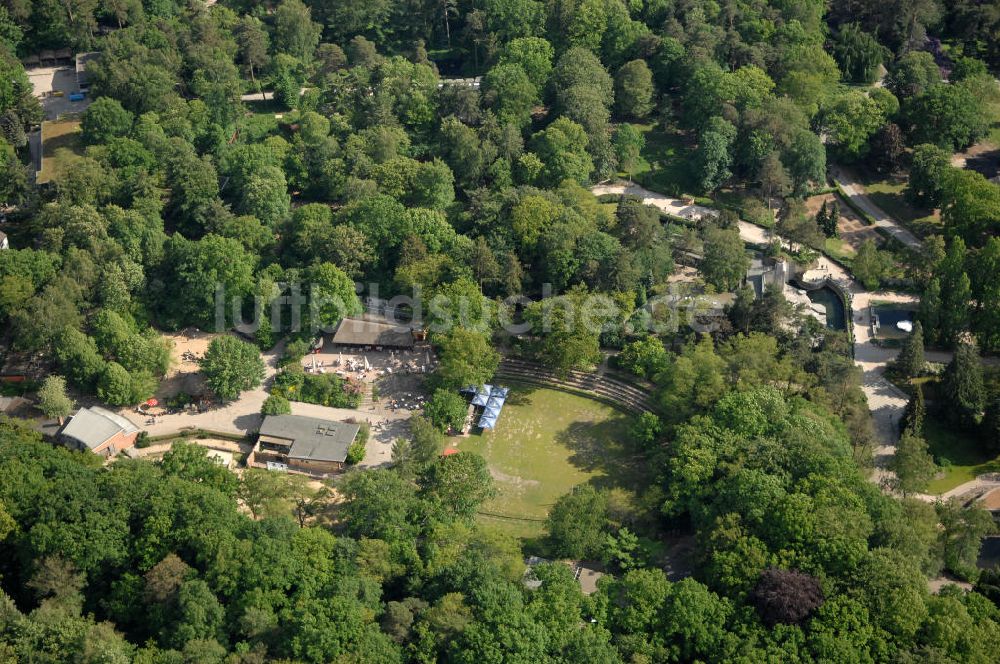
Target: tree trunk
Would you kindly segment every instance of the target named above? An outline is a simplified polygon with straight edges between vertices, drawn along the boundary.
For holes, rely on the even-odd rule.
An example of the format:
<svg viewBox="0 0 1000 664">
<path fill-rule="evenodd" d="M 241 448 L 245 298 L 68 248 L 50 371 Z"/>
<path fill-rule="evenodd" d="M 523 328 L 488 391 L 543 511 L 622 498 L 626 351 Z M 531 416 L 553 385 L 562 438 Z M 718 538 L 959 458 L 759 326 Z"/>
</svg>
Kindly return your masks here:
<svg viewBox="0 0 1000 664">
<path fill-rule="evenodd" d="M 253 62 L 250 59 L 248 62 L 250 70 L 250 73 L 253 85 L 258 88 L 258 92 L 260 92 L 262 96 L 262 100 L 266 100 L 266 96 L 265 96 L 261 86 L 257 82 L 255 78 Z"/>
<path fill-rule="evenodd" d="M 451 47 L 450 30 L 450 25 L 448 15 L 449 14 L 448 7 L 448 0 L 442 0 L 442 3 L 444 11 L 444 21 L 445 25 L 446 33 L 447 44 L 449 48 Z"/>
</svg>

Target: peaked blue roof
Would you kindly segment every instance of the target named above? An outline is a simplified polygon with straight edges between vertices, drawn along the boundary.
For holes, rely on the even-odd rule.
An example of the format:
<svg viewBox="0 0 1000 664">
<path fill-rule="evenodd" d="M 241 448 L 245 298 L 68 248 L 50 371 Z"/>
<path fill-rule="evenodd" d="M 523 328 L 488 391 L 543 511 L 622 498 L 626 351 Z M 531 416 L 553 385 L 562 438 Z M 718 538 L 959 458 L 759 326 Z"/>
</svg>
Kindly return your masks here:
<svg viewBox="0 0 1000 664">
<path fill-rule="evenodd" d="M 478 388 L 461 390 L 466 393 L 475 393 L 471 401 L 472 405 L 484 408 L 477 425 L 483 429 L 493 429 L 497 422 L 510 389 L 505 387 L 486 384 Z"/>
</svg>

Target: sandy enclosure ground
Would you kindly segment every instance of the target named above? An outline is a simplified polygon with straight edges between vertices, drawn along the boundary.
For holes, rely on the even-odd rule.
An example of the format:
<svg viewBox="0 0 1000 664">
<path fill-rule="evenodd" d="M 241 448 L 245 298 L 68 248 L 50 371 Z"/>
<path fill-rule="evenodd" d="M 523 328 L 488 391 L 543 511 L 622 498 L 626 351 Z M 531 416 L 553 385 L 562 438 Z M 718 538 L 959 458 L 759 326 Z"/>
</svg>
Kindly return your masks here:
<svg viewBox="0 0 1000 664">
<path fill-rule="evenodd" d="M 167 334 L 161 335 L 172 343 L 171 358 L 171 366 L 157 392 L 157 398 L 170 398 L 182 392 L 194 395 L 201 393 L 205 388 L 203 377 L 197 360 L 203 357 L 211 341 L 218 335 L 189 329 L 175 334 Z"/>
<path fill-rule="evenodd" d="M 871 239 L 878 244 L 882 243 L 882 238 L 874 226 L 869 226 L 848 206 L 843 201 L 839 201 L 840 213 L 838 220 L 838 229 L 841 239 L 853 248 L 857 250 L 866 239 Z M 815 216 L 825 201 L 828 206 L 838 197 L 831 193 L 808 198 L 805 202 L 808 215 Z"/>
<path fill-rule="evenodd" d="M 83 113 L 93 99 L 88 95 L 83 100 L 75 101 L 69 101 L 69 94 L 78 91 L 78 85 L 75 67 L 65 66 L 31 68 L 26 71 L 33 88 L 33 96 L 40 99 L 47 119 L 54 120 L 61 115 L 73 113 Z M 63 92 L 62 96 L 54 96 L 49 93 L 54 91 Z"/>
<path fill-rule="evenodd" d="M 157 459 L 161 457 L 172 448 L 173 444 L 179 440 L 213 450 L 218 450 L 230 453 L 234 455 L 239 454 L 246 455 L 252 450 L 253 444 L 217 438 L 179 438 L 156 442 L 145 448 L 137 448 L 137 452 L 140 456 Z"/>
</svg>

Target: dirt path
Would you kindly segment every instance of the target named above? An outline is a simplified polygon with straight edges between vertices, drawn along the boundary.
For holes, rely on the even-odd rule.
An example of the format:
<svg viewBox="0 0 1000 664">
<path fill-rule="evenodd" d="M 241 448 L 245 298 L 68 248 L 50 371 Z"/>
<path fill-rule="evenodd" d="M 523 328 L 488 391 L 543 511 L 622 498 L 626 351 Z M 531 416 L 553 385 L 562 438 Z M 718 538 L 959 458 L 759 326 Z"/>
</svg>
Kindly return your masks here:
<svg viewBox="0 0 1000 664">
<path fill-rule="evenodd" d="M 643 203 L 653 206 L 670 215 L 687 219 L 698 220 L 706 216 L 715 216 L 716 212 L 712 209 L 694 204 L 687 201 L 666 196 L 646 189 L 636 184 L 616 183 L 608 183 L 595 186 L 591 191 L 597 196 L 608 194 L 621 195 L 629 195 L 641 198 Z"/>
</svg>

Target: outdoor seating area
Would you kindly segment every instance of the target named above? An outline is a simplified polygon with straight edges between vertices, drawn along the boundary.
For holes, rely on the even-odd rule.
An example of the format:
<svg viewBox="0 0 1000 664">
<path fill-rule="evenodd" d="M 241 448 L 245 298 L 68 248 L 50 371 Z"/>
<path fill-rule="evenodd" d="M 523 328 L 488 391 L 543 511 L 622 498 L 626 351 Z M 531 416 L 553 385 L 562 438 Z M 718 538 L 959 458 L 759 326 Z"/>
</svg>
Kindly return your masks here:
<svg viewBox="0 0 1000 664">
<path fill-rule="evenodd" d="M 319 344 L 302 362 L 304 369 L 307 373 L 335 373 L 345 379 L 353 379 L 370 383 L 384 376 L 396 374 L 425 374 L 432 371 L 438 364 L 429 347 L 401 350 L 392 349 L 381 346 L 371 346 L 348 349 L 336 349 L 331 345 Z"/>
<path fill-rule="evenodd" d="M 426 396 L 411 392 L 404 392 L 399 397 L 388 401 L 388 406 L 391 411 L 399 409 L 403 409 L 415 411 L 423 408 L 426 402 Z"/>
</svg>

